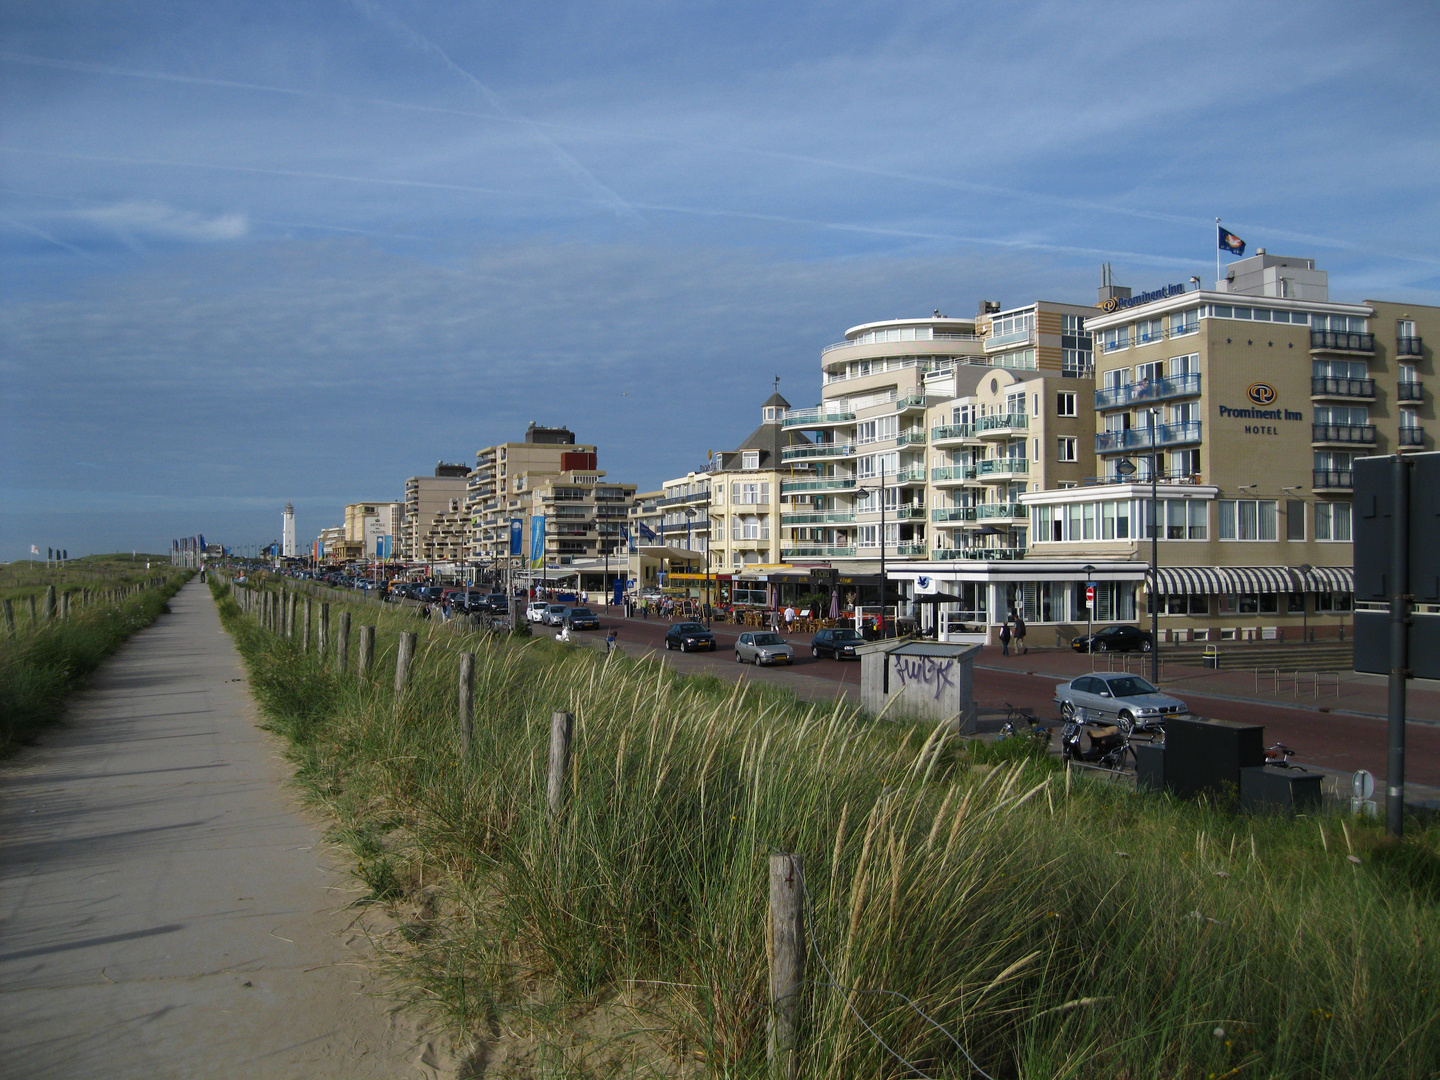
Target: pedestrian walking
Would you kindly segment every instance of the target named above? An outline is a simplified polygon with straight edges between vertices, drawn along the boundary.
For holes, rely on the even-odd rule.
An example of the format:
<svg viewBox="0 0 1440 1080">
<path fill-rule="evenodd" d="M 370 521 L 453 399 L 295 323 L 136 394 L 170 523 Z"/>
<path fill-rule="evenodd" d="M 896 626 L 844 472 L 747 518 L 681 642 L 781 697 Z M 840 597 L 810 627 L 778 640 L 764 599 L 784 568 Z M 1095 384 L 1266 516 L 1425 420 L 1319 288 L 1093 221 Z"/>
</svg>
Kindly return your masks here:
<svg viewBox="0 0 1440 1080">
<path fill-rule="evenodd" d="M 1002 624 L 999 636 L 999 639 L 1002 646 L 1002 656 L 1010 656 L 1009 648 L 1012 637 L 1010 624 L 1008 620 Z"/>
<path fill-rule="evenodd" d="M 1021 615 L 1017 614 L 1015 620 L 1014 636 L 1016 645 L 1017 653 L 1023 654 L 1029 651 L 1025 644 L 1026 630 L 1026 625 Z"/>
<path fill-rule="evenodd" d="M 616 646 L 616 632 L 612 629 L 606 638 L 606 650 L 608 654 L 614 651 Z"/>
<path fill-rule="evenodd" d="M 793 631 L 793 625 L 797 614 L 793 604 L 786 606 L 784 614 L 787 632 Z"/>
</svg>

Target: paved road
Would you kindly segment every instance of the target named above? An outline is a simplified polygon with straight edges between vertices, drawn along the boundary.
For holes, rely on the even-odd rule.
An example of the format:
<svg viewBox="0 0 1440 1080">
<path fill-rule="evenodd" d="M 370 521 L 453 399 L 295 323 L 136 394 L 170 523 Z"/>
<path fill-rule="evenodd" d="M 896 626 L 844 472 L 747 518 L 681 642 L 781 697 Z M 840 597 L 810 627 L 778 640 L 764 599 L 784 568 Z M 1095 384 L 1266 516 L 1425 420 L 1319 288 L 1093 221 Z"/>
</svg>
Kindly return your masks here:
<svg viewBox="0 0 1440 1080">
<path fill-rule="evenodd" d="M 1280 741 L 1297 749 L 1297 760 L 1318 768 L 1350 773 L 1362 767 L 1383 778 L 1386 768 L 1385 691 L 1372 680 L 1346 683 L 1344 696 L 1330 713 L 1264 699 L 1245 691 L 1249 672 L 1211 672 L 1174 666 L 1167 672 L 1166 686 L 1203 716 L 1265 725 L 1267 741 Z M 1001 657 L 998 649 L 987 649 L 975 669 L 976 703 L 983 708 L 1002 708 L 1008 703 L 1033 710 L 1042 719 L 1056 719 L 1053 686 L 1089 668 L 1090 659 L 1067 651 L 1035 650 L 1024 656 Z M 788 635 L 797 652 L 794 666 L 760 670 L 744 667 L 744 676 L 781 683 L 806 698 L 825 699 L 841 694 L 859 696 L 859 664 L 809 656 L 808 635 Z M 1407 779 L 1409 784 L 1440 788 L 1440 715 L 1436 715 L 1436 692 L 1432 689 L 1412 692 L 1410 715 L 1418 721 L 1407 725 Z M 733 650 L 740 628 L 719 622 L 714 627 L 718 647 L 716 653 L 666 655 L 678 669 L 736 677 Z M 606 612 L 598 638 L 615 627 L 620 645 L 632 653 L 661 648 L 668 622 L 657 619 L 625 619 Z M 1413 798 L 1434 799 L 1439 792 L 1415 791 Z"/>
<path fill-rule="evenodd" d="M 410 1060 L 433 1050 L 370 986 L 347 876 L 333 867 L 315 826 L 286 793 L 277 742 L 258 730 L 239 659 L 204 586 L 194 582 L 171 601 L 172 610 L 108 661 L 62 727 L 45 734 L 43 742 L 0 765 L 0 1076 L 13 1078 L 432 1077 L 437 1071 Z"/>
</svg>

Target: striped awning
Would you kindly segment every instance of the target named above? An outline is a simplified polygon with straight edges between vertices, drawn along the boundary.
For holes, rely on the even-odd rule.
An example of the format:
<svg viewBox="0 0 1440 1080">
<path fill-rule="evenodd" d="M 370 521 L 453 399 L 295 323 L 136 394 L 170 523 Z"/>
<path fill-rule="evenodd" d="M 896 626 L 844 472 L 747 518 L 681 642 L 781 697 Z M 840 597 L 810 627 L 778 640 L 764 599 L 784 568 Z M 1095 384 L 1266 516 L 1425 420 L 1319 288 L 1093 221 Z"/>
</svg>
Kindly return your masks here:
<svg viewBox="0 0 1440 1080">
<path fill-rule="evenodd" d="M 1215 595 L 1228 591 L 1227 584 L 1218 568 L 1210 567 L 1162 567 L 1157 570 L 1158 593 L 1169 595 Z"/>
<path fill-rule="evenodd" d="M 1230 586 L 1226 591 L 1236 593 L 1288 593 L 1296 590 L 1296 582 L 1288 567 L 1272 566 L 1252 566 L 1246 567 L 1226 566 L 1221 569 Z"/>
<path fill-rule="evenodd" d="M 1215 595 L 1235 593 L 1288 593 L 1328 591 L 1354 592 L 1354 570 L 1349 567 L 1314 567 L 1304 576 L 1297 568 L 1284 566 L 1228 566 L 1224 567 L 1160 567 L 1157 572 L 1158 592 L 1168 595 Z"/>
<path fill-rule="evenodd" d="M 1354 593 L 1354 567 L 1312 567 L 1307 575 L 1301 575 L 1297 569 L 1295 577 L 1302 580 L 1307 587 L 1307 591 L 1330 591 Z"/>
</svg>

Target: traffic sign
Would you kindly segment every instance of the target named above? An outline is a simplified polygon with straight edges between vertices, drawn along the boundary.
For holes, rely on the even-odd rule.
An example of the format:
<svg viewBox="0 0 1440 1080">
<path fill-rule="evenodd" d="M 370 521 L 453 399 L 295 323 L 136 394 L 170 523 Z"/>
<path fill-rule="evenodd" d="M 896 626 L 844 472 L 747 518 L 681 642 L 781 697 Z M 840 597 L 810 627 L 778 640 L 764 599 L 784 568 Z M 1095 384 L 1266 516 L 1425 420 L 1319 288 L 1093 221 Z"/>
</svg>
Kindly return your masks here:
<svg viewBox="0 0 1440 1080">
<path fill-rule="evenodd" d="M 1088 584 L 1086 590 L 1086 607 L 1093 607 L 1095 599 L 1095 588 L 1094 584 Z"/>
</svg>

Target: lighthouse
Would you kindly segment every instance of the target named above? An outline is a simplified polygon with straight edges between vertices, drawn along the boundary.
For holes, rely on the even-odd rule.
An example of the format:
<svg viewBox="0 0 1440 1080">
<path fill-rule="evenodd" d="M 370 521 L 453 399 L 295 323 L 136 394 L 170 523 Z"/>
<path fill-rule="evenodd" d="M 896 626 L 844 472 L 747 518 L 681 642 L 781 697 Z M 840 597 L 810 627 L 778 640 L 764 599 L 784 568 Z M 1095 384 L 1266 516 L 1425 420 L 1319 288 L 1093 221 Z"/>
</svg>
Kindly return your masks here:
<svg viewBox="0 0 1440 1080">
<path fill-rule="evenodd" d="M 296 558 L 295 520 L 293 504 L 287 502 L 283 512 L 282 547 L 282 555 L 287 558 Z"/>
</svg>

